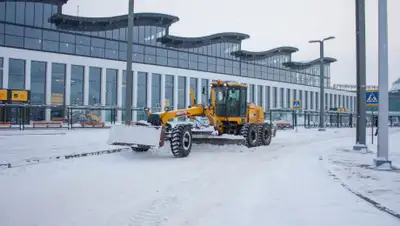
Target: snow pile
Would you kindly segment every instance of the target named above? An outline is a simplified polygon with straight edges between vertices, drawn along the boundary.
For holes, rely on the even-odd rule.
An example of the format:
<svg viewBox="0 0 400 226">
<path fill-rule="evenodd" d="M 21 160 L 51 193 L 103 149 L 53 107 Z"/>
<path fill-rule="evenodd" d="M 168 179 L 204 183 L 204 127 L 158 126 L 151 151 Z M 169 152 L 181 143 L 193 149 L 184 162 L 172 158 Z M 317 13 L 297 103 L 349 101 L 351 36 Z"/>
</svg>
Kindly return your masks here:
<svg viewBox="0 0 400 226">
<path fill-rule="evenodd" d="M 353 151 L 351 148 L 354 143 L 354 138 L 349 139 L 334 149 L 326 153 L 327 166 L 329 170 L 351 189 L 363 196 L 364 196 L 395 212 L 400 215 L 400 168 L 397 167 L 400 165 L 400 131 L 397 129 L 390 129 L 389 146 L 389 158 L 392 162 L 392 165 L 398 170 L 384 171 L 386 170 L 375 169 L 374 163 L 373 161 L 376 156 L 376 143 L 377 137 L 374 137 L 374 144 L 372 144 L 370 131 L 367 139 L 367 143 L 369 151 L 364 153 Z"/>
</svg>

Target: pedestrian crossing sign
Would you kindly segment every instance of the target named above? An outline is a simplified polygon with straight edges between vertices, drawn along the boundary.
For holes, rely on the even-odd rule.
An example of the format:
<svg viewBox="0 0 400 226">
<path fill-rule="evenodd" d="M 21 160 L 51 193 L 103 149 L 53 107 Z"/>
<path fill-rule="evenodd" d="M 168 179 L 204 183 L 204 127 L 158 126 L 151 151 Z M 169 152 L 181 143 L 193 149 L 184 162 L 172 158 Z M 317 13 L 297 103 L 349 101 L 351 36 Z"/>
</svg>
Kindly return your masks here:
<svg viewBox="0 0 400 226">
<path fill-rule="evenodd" d="M 292 110 L 300 110 L 301 108 L 301 100 L 292 100 Z"/>
<path fill-rule="evenodd" d="M 379 106 L 379 91 L 377 90 L 366 90 L 366 106 L 370 107 L 373 106 Z"/>
</svg>

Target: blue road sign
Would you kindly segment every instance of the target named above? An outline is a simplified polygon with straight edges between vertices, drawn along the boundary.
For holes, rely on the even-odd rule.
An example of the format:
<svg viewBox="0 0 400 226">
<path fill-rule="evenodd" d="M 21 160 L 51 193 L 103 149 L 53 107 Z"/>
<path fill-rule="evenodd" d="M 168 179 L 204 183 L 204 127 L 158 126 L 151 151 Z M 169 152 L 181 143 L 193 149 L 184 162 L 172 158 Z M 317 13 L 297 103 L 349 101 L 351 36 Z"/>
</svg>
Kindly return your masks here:
<svg viewBox="0 0 400 226">
<path fill-rule="evenodd" d="M 379 106 L 379 91 L 377 90 L 366 90 L 366 106 L 370 107 L 373 106 Z"/>
<path fill-rule="evenodd" d="M 293 100 L 292 102 L 292 106 L 293 110 L 300 110 L 301 108 L 301 100 Z"/>
</svg>

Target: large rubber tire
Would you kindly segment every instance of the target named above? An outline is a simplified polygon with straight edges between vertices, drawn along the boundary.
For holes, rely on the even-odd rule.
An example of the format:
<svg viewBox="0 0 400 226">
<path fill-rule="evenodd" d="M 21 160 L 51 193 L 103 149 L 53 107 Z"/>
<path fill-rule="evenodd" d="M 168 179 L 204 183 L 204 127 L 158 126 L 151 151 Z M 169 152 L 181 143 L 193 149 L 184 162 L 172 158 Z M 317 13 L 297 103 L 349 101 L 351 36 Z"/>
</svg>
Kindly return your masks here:
<svg viewBox="0 0 400 226">
<path fill-rule="evenodd" d="M 265 145 L 265 146 L 270 145 L 272 137 L 272 131 L 270 125 L 268 123 L 265 123 L 258 125 L 259 137 L 259 144 L 260 146 Z"/>
<path fill-rule="evenodd" d="M 137 146 L 139 147 L 131 147 L 132 150 L 136 152 L 146 152 L 151 148 L 149 147 L 144 145 L 144 146 L 142 145 Z"/>
<path fill-rule="evenodd" d="M 171 151 L 175 157 L 181 158 L 189 156 L 192 146 L 192 131 L 190 126 L 186 125 L 177 125 L 172 129 L 171 136 L 170 144 L 171 148 Z"/>
<path fill-rule="evenodd" d="M 259 142 L 259 135 L 257 126 L 255 124 L 250 123 L 245 125 L 244 124 L 241 130 L 241 135 L 244 137 L 245 141 L 245 146 L 249 147 L 249 148 L 258 146 Z"/>
</svg>

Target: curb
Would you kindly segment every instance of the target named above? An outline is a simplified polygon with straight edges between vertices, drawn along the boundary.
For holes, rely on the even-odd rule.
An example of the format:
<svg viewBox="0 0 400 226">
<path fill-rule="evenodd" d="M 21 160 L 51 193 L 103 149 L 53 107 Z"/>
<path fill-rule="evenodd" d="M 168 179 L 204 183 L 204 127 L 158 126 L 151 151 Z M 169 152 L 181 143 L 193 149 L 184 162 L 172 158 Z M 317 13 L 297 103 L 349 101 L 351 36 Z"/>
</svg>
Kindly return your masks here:
<svg viewBox="0 0 400 226">
<path fill-rule="evenodd" d="M 367 202 L 371 204 L 376 208 L 391 215 L 399 220 L 400 220 L 400 213 L 398 213 L 388 208 L 373 200 L 358 192 L 351 188 L 341 180 L 340 179 L 337 175 L 332 172 L 333 171 L 328 170 L 328 173 L 333 179 L 338 180 L 341 185 L 346 189 L 355 195 Z"/>
<path fill-rule="evenodd" d="M 30 165 L 35 164 L 39 164 L 45 162 L 53 161 L 58 160 L 66 160 L 70 159 L 77 158 L 92 156 L 98 155 L 111 154 L 121 152 L 127 150 L 129 150 L 129 148 L 118 148 L 114 149 L 111 149 L 98 151 L 90 152 L 75 154 L 70 154 L 57 156 L 53 156 L 45 158 L 32 160 L 30 159 L 25 159 L 18 163 L 14 163 L 8 162 L 4 163 L 0 163 L 0 169 L 7 169 L 21 167 Z"/>
</svg>

